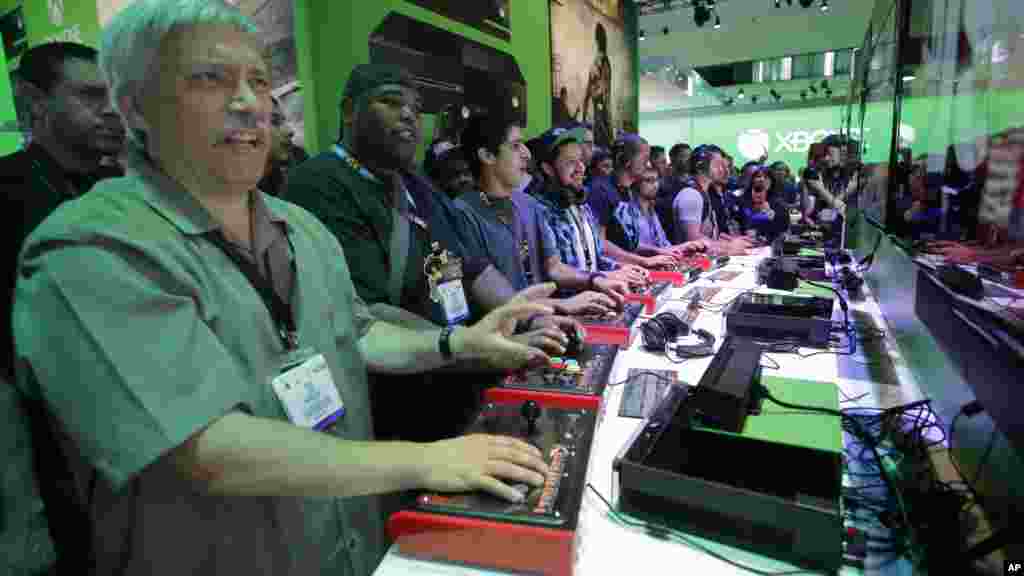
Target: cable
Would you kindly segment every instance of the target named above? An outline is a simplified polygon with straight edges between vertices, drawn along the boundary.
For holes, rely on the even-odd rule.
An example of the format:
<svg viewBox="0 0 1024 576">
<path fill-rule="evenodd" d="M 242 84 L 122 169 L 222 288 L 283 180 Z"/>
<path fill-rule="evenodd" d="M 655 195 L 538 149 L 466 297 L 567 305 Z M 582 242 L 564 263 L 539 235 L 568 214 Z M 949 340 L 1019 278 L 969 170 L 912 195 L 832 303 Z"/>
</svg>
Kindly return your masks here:
<svg viewBox="0 0 1024 576">
<path fill-rule="evenodd" d="M 836 294 L 839 300 L 844 317 L 845 330 L 849 331 L 851 325 L 849 319 L 848 304 L 840 291 L 833 287 L 815 282 L 807 279 L 801 276 L 798 276 L 801 280 L 809 285 L 824 289 L 830 290 Z"/>
<path fill-rule="evenodd" d="M 873 437 L 863 429 L 859 420 L 851 415 L 839 411 L 821 407 L 805 406 L 784 402 L 773 396 L 766 387 L 760 386 L 760 392 L 764 398 L 782 407 L 799 410 L 803 410 L 838 416 L 843 420 L 844 424 L 849 423 L 855 429 L 850 431 L 870 448 L 878 465 L 879 472 L 887 488 L 888 492 L 895 495 L 903 522 L 906 527 L 911 526 L 907 513 L 902 493 L 897 488 L 882 464 L 882 459 Z M 886 409 L 885 414 L 898 413 L 921 403 L 912 403 L 895 409 Z M 923 401 L 927 404 L 931 401 Z"/>
<path fill-rule="evenodd" d="M 984 410 L 980 403 L 975 400 L 961 406 L 957 413 L 951 421 L 948 434 L 949 444 L 948 450 L 949 454 L 949 460 L 959 476 L 962 478 L 975 501 L 982 503 L 983 499 L 976 489 L 976 482 L 980 478 L 982 471 L 982 466 L 986 463 L 993 446 L 997 430 L 994 426 L 982 457 L 979 462 L 973 481 L 969 481 L 961 469 L 954 455 L 955 424 L 961 415 L 965 415 L 971 417 Z"/>
<path fill-rule="evenodd" d="M 870 395 L 870 393 L 864 393 L 854 397 L 850 397 L 844 393 L 840 387 L 839 389 L 840 393 L 844 398 L 840 403 L 851 403 L 856 402 Z"/>
<path fill-rule="evenodd" d="M 869 271 L 874 261 L 875 256 L 880 247 L 881 242 L 886 234 L 882 231 L 877 238 L 874 246 L 870 253 L 867 254 L 863 259 L 858 262 L 858 272 L 863 273 Z"/>
<path fill-rule="evenodd" d="M 779 571 L 767 571 L 737 562 L 728 558 L 723 555 L 700 544 L 685 534 L 666 526 L 649 522 L 630 519 L 618 512 L 610 502 L 588 481 L 587 486 L 601 501 L 606 507 L 608 512 L 617 523 L 628 527 L 640 529 L 655 537 L 676 541 L 734 567 L 762 576 L 794 576 L 800 574 L 820 574 L 820 571 L 799 570 Z"/>
<path fill-rule="evenodd" d="M 641 370 L 633 373 L 624 380 L 612 383 L 608 383 L 606 387 L 610 388 L 624 385 L 641 376 L 652 376 L 667 383 L 678 383 L 678 381 L 666 374 L 651 370 Z"/>
</svg>

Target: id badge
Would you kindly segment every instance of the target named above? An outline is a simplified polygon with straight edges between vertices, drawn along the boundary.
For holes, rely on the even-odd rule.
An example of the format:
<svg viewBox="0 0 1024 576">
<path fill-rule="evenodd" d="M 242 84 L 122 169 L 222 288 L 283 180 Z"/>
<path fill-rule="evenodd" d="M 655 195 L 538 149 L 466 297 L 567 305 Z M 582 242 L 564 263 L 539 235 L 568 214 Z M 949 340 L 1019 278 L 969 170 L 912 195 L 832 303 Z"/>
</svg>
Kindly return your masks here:
<svg viewBox="0 0 1024 576">
<path fill-rule="evenodd" d="M 284 360 L 279 375 L 272 380 L 272 387 L 285 410 L 291 422 L 297 426 L 318 431 L 324 430 L 333 424 L 344 415 L 345 409 L 343 401 L 330 373 L 325 357 L 309 348 L 291 352 Z"/>
<path fill-rule="evenodd" d="M 461 322 L 469 317 L 469 309 L 463 288 L 462 279 L 457 279 L 442 283 L 437 288 L 440 302 L 444 310 L 448 324 L 451 325 Z"/>
</svg>

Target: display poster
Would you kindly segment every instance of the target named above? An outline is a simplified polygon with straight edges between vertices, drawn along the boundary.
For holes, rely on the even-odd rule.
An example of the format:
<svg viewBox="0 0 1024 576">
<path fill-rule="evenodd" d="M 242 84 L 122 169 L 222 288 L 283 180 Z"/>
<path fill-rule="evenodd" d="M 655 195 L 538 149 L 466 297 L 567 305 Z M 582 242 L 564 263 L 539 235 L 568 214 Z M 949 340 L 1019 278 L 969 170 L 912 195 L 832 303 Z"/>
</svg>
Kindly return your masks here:
<svg viewBox="0 0 1024 576">
<path fill-rule="evenodd" d="M 552 124 L 558 125 L 571 120 L 586 122 L 593 125 L 596 144 L 609 147 L 621 131 L 636 132 L 636 90 L 631 42 L 626 33 L 623 3 L 619 0 L 550 0 L 552 59 Z"/>
</svg>

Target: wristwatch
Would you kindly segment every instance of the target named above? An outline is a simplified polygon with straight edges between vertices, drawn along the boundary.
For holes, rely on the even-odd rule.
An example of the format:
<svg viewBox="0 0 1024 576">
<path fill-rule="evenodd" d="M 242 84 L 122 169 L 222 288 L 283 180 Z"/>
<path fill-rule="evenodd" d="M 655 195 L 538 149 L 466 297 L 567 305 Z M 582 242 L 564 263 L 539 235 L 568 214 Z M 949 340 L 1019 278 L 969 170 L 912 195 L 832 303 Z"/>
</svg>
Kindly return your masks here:
<svg viewBox="0 0 1024 576">
<path fill-rule="evenodd" d="M 451 349 L 450 342 L 450 338 L 455 328 L 454 326 L 446 326 L 441 330 L 438 343 L 440 355 L 445 362 L 452 362 L 454 359 L 454 355 Z"/>
</svg>

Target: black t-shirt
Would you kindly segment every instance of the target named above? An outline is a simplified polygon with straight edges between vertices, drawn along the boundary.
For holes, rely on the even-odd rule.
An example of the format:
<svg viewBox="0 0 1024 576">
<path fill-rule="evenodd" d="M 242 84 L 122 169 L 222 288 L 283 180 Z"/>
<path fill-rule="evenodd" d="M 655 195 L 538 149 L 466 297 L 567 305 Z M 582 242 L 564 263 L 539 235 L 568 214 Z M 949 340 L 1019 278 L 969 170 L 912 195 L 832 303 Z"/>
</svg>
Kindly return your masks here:
<svg viewBox="0 0 1024 576">
<path fill-rule="evenodd" d="M 3 364 L 2 369 L 6 377 L 13 379 L 14 346 L 11 328 L 11 317 L 17 272 L 17 260 L 21 247 L 28 235 L 65 201 L 87 192 L 97 182 L 105 178 L 120 177 L 124 173 L 117 167 L 101 167 L 93 172 L 85 174 L 66 173 L 41 146 L 31 145 L 26 149 L 0 158 L 0 188 L 4 204 L 2 208 L 8 222 L 5 228 L 7 237 L 4 242 L 3 283 L 6 297 L 3 308 L 2 329 Z"/>
<path fill-rule="evenodd" d="M 655 210 L 661 224 L 666 234 L 667 238 L 672 239 L 676 237 L 675 232 L 675 220 L 673 210 L 673 203 L 677 194 L 686 185 L 688 178 L 672 173 L 661 181 L 658 192 L 655 204 Z"/>
</svg>

